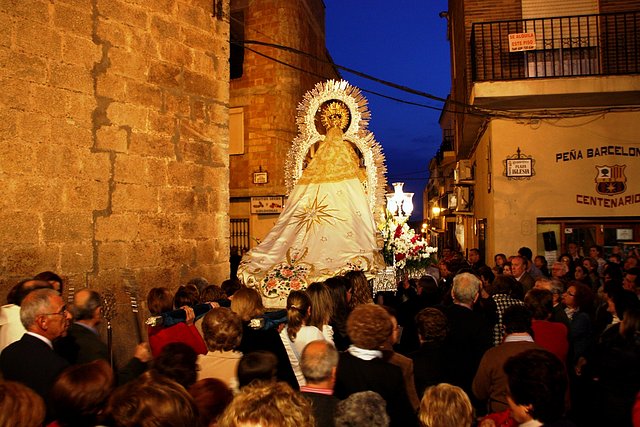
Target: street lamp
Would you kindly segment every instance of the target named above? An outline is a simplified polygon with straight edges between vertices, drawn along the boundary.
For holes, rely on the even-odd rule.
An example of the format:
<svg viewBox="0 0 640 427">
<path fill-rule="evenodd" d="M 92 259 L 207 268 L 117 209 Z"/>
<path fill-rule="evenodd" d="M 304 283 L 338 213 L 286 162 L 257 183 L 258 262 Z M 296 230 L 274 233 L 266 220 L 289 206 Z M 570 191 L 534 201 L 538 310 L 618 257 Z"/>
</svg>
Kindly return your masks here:
<svg viewBox="0 0 640 427">
<path fill-rule="evenodd" d="M 398 222 L 399 223 L 404 223 L 410 216 L 413 210 L 412 198 L 414 193 L 407 193 L 403 192 L 403 187 L 404 183 L 399 182 L 393 183 L 394 191 L 395 192 L 386 194 L 387 202 L 387 209 Z"/>
</svg>

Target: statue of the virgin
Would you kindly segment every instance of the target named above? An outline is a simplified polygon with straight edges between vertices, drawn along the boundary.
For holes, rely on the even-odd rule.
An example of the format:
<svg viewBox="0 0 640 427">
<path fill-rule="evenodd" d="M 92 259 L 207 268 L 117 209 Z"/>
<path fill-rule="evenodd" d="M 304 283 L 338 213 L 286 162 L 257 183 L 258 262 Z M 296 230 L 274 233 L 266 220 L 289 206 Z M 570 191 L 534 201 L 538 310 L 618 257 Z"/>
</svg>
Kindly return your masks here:
<svg viewBox="0 0 640 427">
<path fill-rule="evenodd" d="M 384 166 L 380 148 L 370 133 L 353 126 L 353 118 L 348 104 L 352 97 L 336 97 L 336 99 L 321 99 L 314 115 L 321 125 L 313 127 L 324 130 L 324 139 L 311 159 L 306 146 L 316 145 L 310 141 L 306 144 L 296 144 L 304 150 L 307 164 L 296 181 L 276 223 L 261 243 L 243 257 L 237 275 L 246 284 L 259 290 L 267 307 L 282 307 L 290 290 L 304 289 L 308 284 L 342 274 L 350 270 L 361 270 L 371 277 L 384 264 L 378 247 L 374 216 L 376 196 L 367 192 L 375 191 L 371 186 L 377 186 L 380 177 L 384 178 Z M 358 152 L 369 161 L 369 170 L 361 167 L 362 162 Z M 361 122 L 364 110 L 355 108 L 351 106 Z M 344 132 L 350 130 L 353 143 L 346 138 Z M 346 82 L 326 82 L 334 84 L 345 86 Z M 288 172 L 295 176 L 295 164 Z"/>
</svg>

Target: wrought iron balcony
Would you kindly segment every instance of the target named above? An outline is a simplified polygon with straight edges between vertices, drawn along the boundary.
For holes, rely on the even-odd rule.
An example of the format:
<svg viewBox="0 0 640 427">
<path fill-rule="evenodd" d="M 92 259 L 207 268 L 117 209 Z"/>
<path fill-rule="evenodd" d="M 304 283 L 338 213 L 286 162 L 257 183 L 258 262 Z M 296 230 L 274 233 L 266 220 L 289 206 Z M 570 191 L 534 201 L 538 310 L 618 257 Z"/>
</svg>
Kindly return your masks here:
<svg viewBox="0 0 640 427">
<path fill-rule="evenodd" d="M 476 23 L 472 24 L 471 45 L 472 77 L 473 81 L 489 81 L 580 76 L 636 74 L 640 72 L 640 11 L 634 12 L 573 16 Z"/>
</svg>

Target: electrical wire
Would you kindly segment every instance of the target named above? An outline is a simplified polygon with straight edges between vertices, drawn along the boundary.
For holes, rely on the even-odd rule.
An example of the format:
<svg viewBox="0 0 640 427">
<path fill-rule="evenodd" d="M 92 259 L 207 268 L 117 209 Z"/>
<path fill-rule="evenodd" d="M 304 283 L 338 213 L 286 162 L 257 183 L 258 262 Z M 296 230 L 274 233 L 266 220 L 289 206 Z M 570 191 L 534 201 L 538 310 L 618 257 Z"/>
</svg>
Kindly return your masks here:
<svg viewBox="0 0 640 427">
<path fill-rule="evenodd" d="M 475 115 L 485 118 L 497 118 L 510 120 L 531 121 L 594 116 L 600 116 L 613 112 L 623 112 L 640 111 L 640 107 L 621 107 L 583 108 L 544 110 L 533 110 L 519 111 L 495 109 L 481 107 L 450 99 L 443 98 L 415 89 L 379 78 L 357 70 L 337 64 L 331 60 L 320 58 L 307 52 L 285 45 L 257 40 L 230 40 L 230 42 L 274 62 L 323 79 L 330 79 L 330 77 L 286 62 L 247 46 L 251 44 L 276 49 L 312 59 L 316 61 L 328 64 L 335 68 L 401 91 L 432 100 L 461 107 L 461 110 L 454 110 L 421 103 L 383 94 L 379 92 L 360 87 L 363 92 L 404 104 L 445 112 L 469 115 Z M 228 14 L 224 14 L 228 23 L 232 20 L 246 28 L 245 23 Z M 272 37 L 253 28 L 249 28 L 254 32 L 273 40 Z"/>
<path fill-rule="evenodd" d="M 364 92 L 406 104 L 449 112 L 476 115 L 487 118 L 492 117 L 513 120 L 544 120 L 558 118 L 572 118 L 606 114 L 612 112 L 639 111 L 640 107 L 608 107 L 588 109 L 571 109 L 515 111 L 485 108 L 459 102 L 449 99 L 449 103 L 463 107 L 467 111 L 449 110 L 385 95 L 371 90 L 359 88 Z M 415 95 L 445 103 L 448 100 L 421 91 L 371 76 L 365 73 L 324 60 L 302 51 L 290 47 L 264 42 L 250 41 L 230 41 L 265 58 L 291 68 L 325 79 L 329 77 L 294 65 L 248 47 L 247 44 L 254 44 L 283 50 L 291 53 L 300 54 L 316 60 L 330 64 L 336 67 L 355 74 L 363 78 Z"/>
</svg>

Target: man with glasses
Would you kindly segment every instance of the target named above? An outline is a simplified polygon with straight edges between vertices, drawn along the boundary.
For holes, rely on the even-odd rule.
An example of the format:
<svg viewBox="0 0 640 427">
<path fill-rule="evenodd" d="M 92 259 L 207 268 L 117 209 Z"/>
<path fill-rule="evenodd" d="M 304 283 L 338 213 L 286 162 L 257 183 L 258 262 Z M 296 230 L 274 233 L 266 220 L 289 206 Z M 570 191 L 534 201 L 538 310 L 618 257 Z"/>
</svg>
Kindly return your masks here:
<svg viewBox="0 0 640 427">
<path fill-rule="evenodd" d="M 18 381 L 30 387 L 44 398 L 46 403 L 48 391 L 60 372 L 68 366 L 68 362 L 53 351 L 52 342 L 59 337 L 65 335 L 71 318 L 61 297 L 58 292 L 52 289 L 38 289 L 28 294 L 22 302 L 20 310 L 20 318 L 27 332 L 20 339 L 9 346 L 0 354 L 0 369 L 5 380 Z"/>
</svg>

